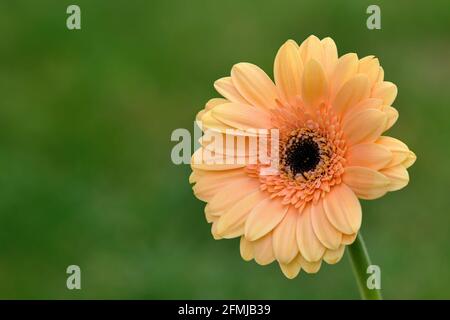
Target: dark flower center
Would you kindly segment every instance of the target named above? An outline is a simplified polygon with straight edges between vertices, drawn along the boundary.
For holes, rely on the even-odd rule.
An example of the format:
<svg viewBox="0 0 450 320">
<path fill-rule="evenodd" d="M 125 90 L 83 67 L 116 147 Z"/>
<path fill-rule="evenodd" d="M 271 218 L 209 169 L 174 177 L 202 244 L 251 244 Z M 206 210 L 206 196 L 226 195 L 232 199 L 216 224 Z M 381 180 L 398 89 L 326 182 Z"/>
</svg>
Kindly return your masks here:
<svg viewBox="0 0 450 320">
<path fill-rule="evenodd" d="M 290 168 L 290 171 L 294 176 L 298 174 L 302 174 L 311 170 L 314 170 L 320 161 L 320 150 L 318 144 L 311 138 L 293 137 L 287 144 L 284 156 L 284 166 Z"/>
</svg>

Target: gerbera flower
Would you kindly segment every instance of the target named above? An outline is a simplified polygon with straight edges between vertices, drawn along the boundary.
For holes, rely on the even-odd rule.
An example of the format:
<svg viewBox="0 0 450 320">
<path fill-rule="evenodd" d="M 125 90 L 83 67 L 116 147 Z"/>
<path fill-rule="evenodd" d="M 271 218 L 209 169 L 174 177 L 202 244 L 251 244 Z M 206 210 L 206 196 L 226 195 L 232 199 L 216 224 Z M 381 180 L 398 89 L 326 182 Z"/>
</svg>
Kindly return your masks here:
<svg viewBox="0 0 450 320">
<path fill-rule="evenodd" d="M 359 59 L 355 52 L 339 56 L 334 41 L 330 38 L 319 39 L 312 35 L 299 46 L 290 39 L 278 50 L 274 65 L 274 83 L 258 66 L 248 63 L 239 63 L 233 66 L 230 76 L 215 81 L 215 88 L 223 97 L 210 100 L 196 118 L 205 130 L 213 130 L 228 139 L 227 129 L 245 130 L 251 128 L 279 129 L 279 145 L 277 153 L 279 164 L 278 173 L 269 175 L 261 173 L 265 165 L 260 163 L 231 163 L 219 164 L 206 161 L 193 161 L 190 181 L 196 196 L 207 203 L 205 211 L 207 221 L 212 224 L 212 233 L 215 239 L 240 237 L 240 254 L 245 261 L 253 259 L 263 266 L 276 260 L 287 278 L 295 278 L 301 269 L 308 273 L 316 273 L 320 268 L 322 261 L 333 264 L 340 260 L 346 246 L 354 241 L 361 225 L 362 213 L 359 199 L 376 199 L 391 191 L 399 190 L 408 184 L 409 177 L 406 169 L 414 163 L 416 156 L 403 142 L 383 134 L 398 120 L 398 111 L 391 106 L 397 94 L 397 88 L 393 83 L 384 81 L 384 72 L 377 58 L 370 56 Z M 208 143 L 201 140 L 202 145 L 194 156 L 205 153 Z M 231 151 L 224 147 L 224 155 Z M 245 154 L 247 160 L 252 156 Z"/>
</svg>

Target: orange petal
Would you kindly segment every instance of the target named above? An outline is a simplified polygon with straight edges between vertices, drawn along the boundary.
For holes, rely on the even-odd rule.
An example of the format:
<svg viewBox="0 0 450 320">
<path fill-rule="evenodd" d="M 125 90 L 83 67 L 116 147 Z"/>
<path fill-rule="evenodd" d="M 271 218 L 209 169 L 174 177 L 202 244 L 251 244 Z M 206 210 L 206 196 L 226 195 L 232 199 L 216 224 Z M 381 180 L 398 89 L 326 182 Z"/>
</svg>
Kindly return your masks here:
<svg viewBox="0 0 450 320">
<path fill-rule="evenodd" d="M 249 214 L 253 208 L 268 196 L 258 190 L 246 196 L 232 205 L 232 207 L 222 214 L 217 224 L 217 232 L 224 238 L 230 238 L 230 234 L 234 235 L 236 230 L 240 230 L 239 236 L 243 234 L 244 230 L 245 222 Z"/>
<path fill-rule="evenodd" d="M 409 176 L 408 172 L 404 166 L 400 164 L 394 167 L 387 168 L 379 171 L 391 180 L 388 189 L 388 191 L 395 191 L 399 190 L 403 188 L 408 184 L 409 180 Z"/>
<path fill-rule="evenodd" d="M 269 198 L 259 203 L 253 210 L 252 210 L 247 219 L 245 226 L 245 235 L 248 240 L 253 241 L 258 239 L 265 235 L 269 232 L 273 230 L 281 221 L 284 217 L 289 207 L 284 205 L 277 199 L 271 199 Z"/>
<path fill-rule="evenodd" d="M 318 63 L 322 64 L 324 59 L 324 52 L 323 47 L 320 40 L 315 36 L 311 35 L 304 41 L 302 43 L 299 48 L 299 52 L 304 64 L 308 63 L 309 60 L 313 59 L 317 61 Z"/>
<path fill-rule="evenodd" d="M 214 86 L 217 91 L 218 92 L 224 97 L 230 101 L 233 102 L 239 103 L 248 104 L 248 102 L 239 92 L 234 85 L 232 81 L 231 77 L 224 77 L 215 81 Z"/>
<path fill-rule="evenodd" d="M 381 110 L 386 113 L 387 119 L 386 126 L 384 130 L 385 131 L 389 130 L 396 122 L 397 121 L 399 117 L 399 113 L 398 112 L 394 107 L 388 106 L 383 106 Z"/>
<path fill-rule="evenodd" d="M 384 105 L 392 105 L 397 95 L 397 89 L 396 85 L 391 82 L 387 82 L 386 81 L 375 84 L 375 85 L 372 91 L 372 97 L 382 99 Z"/>
<path fill-rule="evenodd" d="M 227 103 L 215 107 L 212 111 L 213 116 L 220 121 L 230 126 L 235 128 L 244 130 L 249 129 L 266 129 L 271 127 L 271 116 L 267 111 L 245 104 L 231 103 Z"/>
<path fill-rule="evenodd" d="M 257 66 L 249 63 L 239 63 L 234 65 L 231 71 L 232 82 L 242 96 L 253 105 L 268 108 L 276 108 L 277 104 L 276 102 L 279 98 L 276 87 L 266 73 Z"/>
<path fill-rule="evenodd" d="M 298 252 L 298 248 L 296 240 L 296 230 L 297 224 L 298 210 L 291 206 L 283 219 L 278 226 L 274 229 L 273 234 L 273 247 L 275 256 L 278 261 L 285 264 L 289 263 L 297 256 Z"/>
<path fill-rule="evenodd" d="M 368 98 L 370 93 L 369 81 L 367 75 L 362 74 L 358 74 L 346 82 L 338 92 L 332 104 L 334 109 L 335 113 L 340 114 L 344 114 L 348 110 L 356 106 L 360 102 Z"/>
<path fill-rule="evenodd" d="M 361 225 L 362 217 L 362 211 L 360 203 L 354 192 L 349 187 L 342 183 L 340 185 L 334 186 L 331 190 L 325 197 L 323 201 L 324 210 L 328 219 L 335 228 L 341 232 L 347 234 L 357 233 Z"/>
<path fill-rule="evenodd" d="M 323 70 L 320 64 L 316 60 L 312 59 L 306 63 L 303 75 L 302 84 L 302 97 L 307 106 L 313 107 L 317 107 L 320 103 L 324 101 L 326 95 L 327 89 L 327 81 Z"/>
<path fill-rule="evenodd" d="M 330 83 L 331 88 L 331 97 L 334 98 L 336 94 L 341 88 L 343 84 L 356 74 L 358 66 L 358 56 L 354 53 L 349 53 L 340 57 L 337 62 L 332 75 Z"/>
<path fill-rule="evenodd" d="M 242 236 L 240 240 L 240 252 L 241 256 L 245 261 L 249 261 L 253 259 L 254 258 L 253 251 L 253 246 L 250 241 L 246 240 L 244 236 Z"/>
<path fill-rule="evenodd" d="M 402 163 L 407 160 L 410 155 L 410 151 L 405 143 L 395 138 L 387 136 L 380 136 L 376 141 L 376 143 L 381 145 L 388 149 L 392 154 L 392 160 L 384 167 L 392 167 Z"/>
<path fill-rule="evenodd" d="M 223 212 L 227 210 L 233 206 L 236 202 L 248 195 L 259 189 L 260 185 L 258 180 L 254 178 L 250 178 L 246 179 L 240 179 L 234 182 L 229 184 L 214 195 L 214 196 L 210 201 L 205 208 L 205 210 L 214 215 L 216 213 Z"/>
<path fill-rule="evenodd" d="M 387 148 L 380 144 L 374 143 L 364 143 L 362 144 L 358 144 L 353 146 L 348 149 L 346 158 L 348 166 L 358 166 L 367 167 L 376 170 L 383 168 L 392 160 L 392 154 Z"/>
<path fill-rule="evenodd" d="M 295 259 L 290 262 L 289 264 L 279 263 L 281 269 L 283 273 L 288 279 L 292 279 L 296 277 L 299 273 L 301 269 L 300 255 L 298 255 Z"/>
<path fill-rule="evenodd" d="M 340 261 L 345 251 L 345 245 L 341 245 L 338 249 L 334 250 L 327 250 L 324 255 L 323 260 L 329 264 L 335 264 Z"/>
<path fill-rule="evenodd" d="M 358 73 L 362 73 L 367 75 L 368 77 L 370 87 L 372 87 L 375 83 L 378 77 L 379 73 L 380 63 L 379 65 L 379 60 L 373 56 L 368 56 L 363 58 L 359 61 L 358 72 Z"/>
<path fill-rule="evenodd" d="M 322 261 L 322 260 L 317 261 L 313 262 L 308 261 L 302 257 L 300 257 L 300 263 L 302 268 L 306 273 L 311 274 L 317 273 L 320 269 Z"/>
<path fill-rule="evenodd" d="M 311 205 L 307 205 L 303 210 L 303 211 L 298 218 L 297 225 L 297 243 L 301 254 L 306 260 L 311 261 L 317 261 L 321 259 L 325 251 L 325 248 L 319 240 L 316 235 L 313 229 L 311 218 Z"/>
<path fill-rule="evenodd" d="M 374 109 L 367 109 L 358 112 L 347 118 L 345 120 L 343 124 L 343 128 L 344 134 L 346 138 L 347 144 L 351 146 L 360 143 L 368 142 L 372 142 L 376 140 L 381 134 L 384 130 L 386 123 L 386 115 L 382 111 Z"/>
<path fill-rule="evenodd" d="M 263 237 L 257 240 L 252 242 L 254 257 L 256 262 L 261 265 L 265 265 L 269 264 L 275 260 L 275 257 L 273 251 L 272 233 L 268 233 Z"/>
<path fill-rule="evenodd" d="M 325 211 L 323 207 L 323 203 L 324 202 L 320 201 L 316 204 L 311 204 L 311 219 L 314 232 L 322 244 L 329 249 L 336 249 L 340 246 L 342 238 L 342 233 L 337 230 L 330 222 L 327 217 Z"/>
<path fill-rule="evenodd" d="M 335 43 L 331 38 L 327 37 L 323 39 L 322 38 L 321 43 L 323 48 L 324 58 L 323 65 L 325 73 L 330 77 L 332 73 L 333 72 L 338 60 L 338 55 L 337 48 Z"/>
<path fill-rule="evenodd" d="M 276 85 L 280 90 L 285 100 L 289 102 L 292 105 L 296 105 L 297 97 L 301 96 L 301 80 L 303 72 L 303 64 L 298 50 L 298 46 L 293 40 L 289 40 L 281 46 L 276 56 L 274 66 L 274 76 Z"/>
<path fill-rule="evenodd" d="M 243 169 L 234 169 L 236 170 L 216 171 L 210 171 L 209 173 L 197 178 L 195 186 L 193 186 L 193 190 L 196 197 L 203 201 L 208 201 L 225 186 L 238 180 L 243 179 L 247 180 L 248 177 Z"/>
<path fill-rule="evenodd" d="M 351 167 L 346 167 L 344 173 L 343 178 L 343 182 L 349 186 L 356 194 L 360 198 L 369 200 L 378 198 L 384 195 L 388 191 L 390 180 L 385 176 L 379 172 L 375 170 L 364 167 L 358 167 L 355 166 Z"/>
</svg>

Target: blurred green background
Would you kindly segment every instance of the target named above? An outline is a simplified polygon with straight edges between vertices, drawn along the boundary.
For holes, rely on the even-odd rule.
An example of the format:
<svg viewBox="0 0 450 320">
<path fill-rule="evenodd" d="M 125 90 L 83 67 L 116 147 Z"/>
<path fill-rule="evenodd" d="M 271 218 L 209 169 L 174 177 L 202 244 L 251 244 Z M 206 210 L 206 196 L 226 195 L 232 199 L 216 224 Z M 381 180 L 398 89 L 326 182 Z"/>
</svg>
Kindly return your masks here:
<svg viewBox="0 0 450 320">
<path fill-rule="evenodd" d="M 275 264 L 265 267 L 240 259 L 238 240 L 214 241 L 203 215 L 203 203 L 195 199 L 188 181 L 189 165 L 176 166 L 170 162 L 171 132 L 176 128 L 193 129 L 193 117 L 209 98 L 217 96 L 212 85 L 215 79 L 227 75 L 233 64 L 242 61 L 254 62 L 271 74 L 273 59 L 279 46 L 290 37 L 300 42 L 312 33 L 320 37 L 330 36 L 337 42 L 339 53 L 356 52 L 361 56 L 372 54 L 378 56 L 386 72 L 386 79 L 398 84 L 399 94 L 394 106 L 400 111 L 400 119 L 390 133 L 406 142 L 419 158 L 410 170 L 411 182 L 407 188 L 376 201 L 363 203 L 363 233 L 374 263 L 382 268 L 382 287 L 385 298 L 450 298 L 450 147 L 450 58 L 450 5 L 448 1 L 210 1 L 78 1 L 1 1 L 0 6 L 0 298 L 123 298 L 127 299 L 212 298 L 296 299 L 359 298 L 349 262 L 346 257 L 336 266 L 324 265 L 317 275 L 302 274 L 294 280 L 287 280 Z M 69 31 L 66 27 L 66 7 L 74 2 L 81 7 L 82 31 Z M 82 291 L 66 289 L 66 267 L 71 264 L 80 265 L 82 272 Z M 371 4 L 381 5 L 382 30 L 366 29 L 366 7 Z"/>
</svg>

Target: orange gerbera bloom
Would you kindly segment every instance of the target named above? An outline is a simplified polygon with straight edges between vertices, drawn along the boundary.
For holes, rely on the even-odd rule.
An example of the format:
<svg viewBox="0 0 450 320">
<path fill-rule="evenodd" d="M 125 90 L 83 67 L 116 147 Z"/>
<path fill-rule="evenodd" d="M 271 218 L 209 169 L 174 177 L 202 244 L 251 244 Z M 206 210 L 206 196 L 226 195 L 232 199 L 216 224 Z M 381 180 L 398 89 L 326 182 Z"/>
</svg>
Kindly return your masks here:
<svg viewBox="0 0 450 320">
<path fill-rule="evenodd" d="M 398 120 L 398 111 L 391 106 L 397 94 L 397 88 L 393 83 L 384 81 L 384 73 L 377 58 L 370 56 L 359 59 L 354 52 L 338 57 L 336 46 L 331 38 L 320 39 L 311 36 L 299 46 L 290 39 L 278 51 L 274 65 L 275 84 L 258 66 L 247 63 L 238 63 L 231 69 L 231 76 L 215 81 L 215 88 L 224 98 L 211 99 L 197 116 L 204 130 L 210 129 L 227 138 L 227 129 L 266 128 L 279 130 L 278 173 L 269 175 L 260 174 L 265 165 L 260 163 L 238 163 L 216 164 L 205 161 L 191 163 L 193 173 L 190 178 L 196 196 L 207 203 L 205 210 L 207 221 L 212 223 L 212 233 L 215 239 L 240 237 L 240 252 L 244 260 L 255 259 L 258 264 L 265 265 L 277 260 L 284 274 L 289 278 L 295 278 L 301 269 L 313 274 L 320 269 L 322 260 L 330 264 L 337 263 L 342 257 L 345 247 L 353 242 L 360 228 L 362 217 L 359 199 L 376 199 L 391 191 L 399 190 L 407 185 L 409 177 L 406 169 L 414 163 L 416 156 L 404 143 L 394 138 L 382 135 Z M 202 146 L 195 154 L 204 153 L 209 143 L 201 140 Z M 225 155 L 229 150 L 225 147 Z"/>
</svg>

